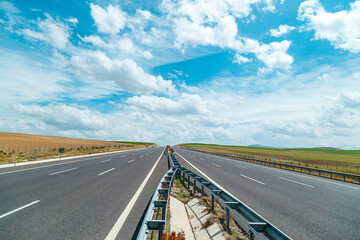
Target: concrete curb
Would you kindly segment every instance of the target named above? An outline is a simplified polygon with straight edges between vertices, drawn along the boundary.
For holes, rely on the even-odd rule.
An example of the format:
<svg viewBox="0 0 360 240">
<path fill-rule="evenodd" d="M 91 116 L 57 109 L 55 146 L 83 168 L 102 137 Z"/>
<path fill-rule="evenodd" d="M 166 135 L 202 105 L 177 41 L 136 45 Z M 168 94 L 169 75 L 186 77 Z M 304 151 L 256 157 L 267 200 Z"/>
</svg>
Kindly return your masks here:
<svg viewBox="0 0 360 240">
<path fill-rule="evenodd" d="M 206 228 L 202 228 L 202 224 L 209 218 L 211 217 L 211 213 L 206 211 L 206 207 L 200 204 L 198 199 L 194 198 L 189 202 L 185 205 L 195 237 L 195 239 L 200 240 L 226 240 L 225 236 L 224 236 L 220 227 L 216 222 Z"/>
<path fill-rule="evenodd" d="M 185 207 L 185 205 L 180 201 L 174 197 L 170 196 L 170 212 L 171 216 L 170 221 L 170 228 L 171 232 L 174 231 L 177 233 L 183 231 L 184 231 L 186 240 L 195 240 L 194 236 L 188 217 Z"/>
<path fill-rule="evenodd" d="M 147 149 L 145 148 L 141 148 L 137 149 L 134 149 L 117 151 L 100 153 L 91 154 L 72 156 L 68 157 L 64 157 L 60 159 L 59 158 L 49 159 L 40 160 L 17 163 L 7 164 L 0 165 L 0 168 L 8 168 L 17 166 L 32 165 L 32 164 L 45 163 L 59 161 L 75 159 L 79 158 L 86 157 L 94 156 L 103 155 L 121 152 L 134 151 L 143 149 Z"/>
</svg>

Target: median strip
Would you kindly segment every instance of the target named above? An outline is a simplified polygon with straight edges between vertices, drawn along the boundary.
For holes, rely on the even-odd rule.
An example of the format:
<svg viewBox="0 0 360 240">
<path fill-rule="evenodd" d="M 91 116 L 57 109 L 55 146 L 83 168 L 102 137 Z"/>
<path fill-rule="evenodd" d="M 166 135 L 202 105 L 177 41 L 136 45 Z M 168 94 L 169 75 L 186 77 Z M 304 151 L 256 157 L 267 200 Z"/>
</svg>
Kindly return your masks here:
<svg viewBox="0 0 360 240">
<path fill-rule="evenodd" d="M 53 175 L 54 175 L 66 172 L 71 171 L 77 169 L 77 167 L 76 167 L 74 168 L 73 168 L 61 171 L 49 174 L 50 176 Z"/>
<path fill-rule="evenodd" d="M 111 168 L 113 169 L 110 169 L 106 171 L 99 174 L 97 175 L 100 176 L 111 171 L 115 169 L 116 168 Z"/>
<path fill-rule="evenodd" d="M 292 180 L 281 177 L 277 177 L 280 179 L 284 180 L 298 184 L 313 188 L 314 188 L 314 186 L 306 184 Z"/>
<path fill-rule="evenodd" d="M 253 181 L 263 185 L 267 185 L 265 183 L 261 182 L 250 177 L 246 176 L 242 174 L 239 175 Z"/>
<path fill-rule="evenodd" d="M 30 206 L 39 202 L 41 201 L 39 200 L 37 200 L 21 207 L 11 211 L 7 213 L 0 216 L 0 219 L 5 217 L 11 214 L 21 210 Z"/>
</svg>

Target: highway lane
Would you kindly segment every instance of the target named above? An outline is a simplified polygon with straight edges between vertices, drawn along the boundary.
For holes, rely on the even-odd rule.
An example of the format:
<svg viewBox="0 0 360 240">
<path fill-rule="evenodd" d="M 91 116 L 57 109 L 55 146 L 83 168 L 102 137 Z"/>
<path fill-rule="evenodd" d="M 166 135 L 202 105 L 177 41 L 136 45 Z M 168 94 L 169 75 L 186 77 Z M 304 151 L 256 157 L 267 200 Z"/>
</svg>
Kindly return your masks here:
<svg viewBox="0 0 360 240">
<path fill-rule="evenodd" d="M 174 148 L 182 157 L 176 155 L 177 159 L 187 168 L 206 178 L 182 158 L 183 157 L 206 175 L 211 178 L 240 200 L 260 214 L 265 218 L 294 239 L 359 239 L 360 233 L 360 185 L 345 183 L 334 180 L 326 179 L 255 164 L 182 149 L 176 147 Z"/>
<path fill-rule="evenodd" d="M 116 239 L 131 239 L 138 223 L 158 183 L 168 167 L 167 160 L 162 153 L 165 148 L 151 148 L 153 149 L 138 150 L 79 159 L 70 161 L 36 165 L 18 168 L 0 169 L 0 239 L 105 239 L 116 222 L 156 162 L 159 161 L 126 220 Z M 33 204 L 15 212 L 10 212 L 31 203 Z"/>
</svg>

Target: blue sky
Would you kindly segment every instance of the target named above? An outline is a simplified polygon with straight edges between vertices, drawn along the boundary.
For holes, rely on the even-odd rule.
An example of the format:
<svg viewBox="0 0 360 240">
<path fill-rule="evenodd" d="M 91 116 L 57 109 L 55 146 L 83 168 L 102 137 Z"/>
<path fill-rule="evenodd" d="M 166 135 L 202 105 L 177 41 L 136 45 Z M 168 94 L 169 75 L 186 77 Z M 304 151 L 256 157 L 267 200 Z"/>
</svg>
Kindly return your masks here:
<svg viewBox="0 0 360 240">
<path fill-rule="evenodd" d="M 110 140 L 150 141 L 165 144 L 196 142 L 242 145 L 257 144 L 278 147 L 309 147 L 328 146 L 349 149 L 360 149 L 360 1 L 310 0 L 303 1 L 287 0 L 222 0 L 94 1 L 55 1 L 0 1 L 0 131 Z"/>
</svg>

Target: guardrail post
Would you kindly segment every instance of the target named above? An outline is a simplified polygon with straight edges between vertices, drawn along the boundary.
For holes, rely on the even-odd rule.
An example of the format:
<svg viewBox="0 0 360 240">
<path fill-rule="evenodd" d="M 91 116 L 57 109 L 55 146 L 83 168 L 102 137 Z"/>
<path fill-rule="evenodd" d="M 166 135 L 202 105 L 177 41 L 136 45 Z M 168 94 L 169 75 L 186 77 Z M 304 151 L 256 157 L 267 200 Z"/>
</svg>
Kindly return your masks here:
<svg viewBox="0 0 360 240">
<path fill-rule="evenodd" d="M 250 229 L 249 232 L 249 240 L 254 240 L 254 234 Z"/>
<path fill-rule="evenodd" d="M 196 181 L 194 177 L 193 179 L 193 195 L 195 195 L 196 191 Z"/>
<path fill-rule="evenodd" d="M 230 219 L 229 209 L 230 208 L 226 207 L 226 219 L 225 217 L 226 223 L 226 230 L 229 231 L 230 231 L 229 225 Z"/>
<path fill-rule="evenodd" d="M 160 225 L 158 233 L 158 240 L 162 240 L 163 228 L 165 227 L 162 225 Z"/>
<path fill-rule="evenodd" d="M 213 193 L 211 193 L 211 211 L 214 212 L 214 199 L 215 197 Z"/>
<path fill-rule="evenodd" d="M 189 191 L 190 185 L 190 174 L 188 174 L 188 179 L 187 188 Z"/>
</svg>

